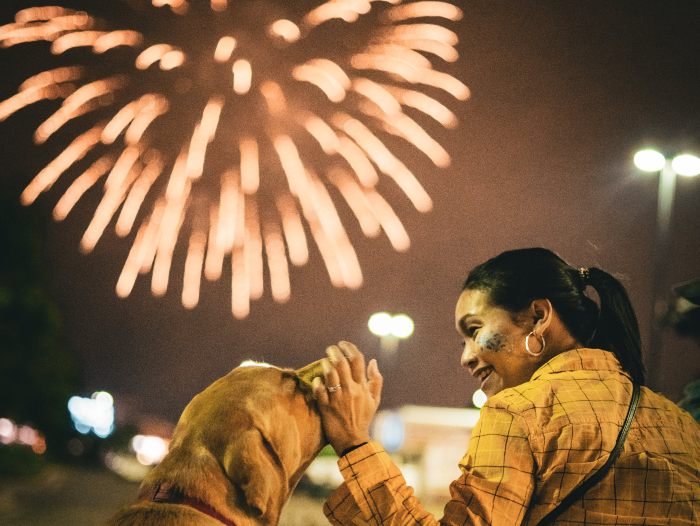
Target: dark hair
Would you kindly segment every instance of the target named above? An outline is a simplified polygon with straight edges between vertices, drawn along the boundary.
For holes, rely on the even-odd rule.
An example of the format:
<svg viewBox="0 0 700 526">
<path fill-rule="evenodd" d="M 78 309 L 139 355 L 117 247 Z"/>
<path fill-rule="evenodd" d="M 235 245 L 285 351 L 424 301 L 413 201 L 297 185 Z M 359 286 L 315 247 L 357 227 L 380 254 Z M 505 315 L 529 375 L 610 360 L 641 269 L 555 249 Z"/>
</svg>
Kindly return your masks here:
<svg viewBox="0 0 700 526">
<path fill-rule="evenodd" d="M 462 289 L 478 289 L 488 294 L 490 303 L 514 313 L 524 310 L 534 299 L 544 298 L 549 300 L 567 329 L 579 341 L 586 345 L 613 352 L 634 381 L 643 384 L 645 373 L 641 352 L 640 334 L 636 317 L 625 289 L 617 279 L 603 270 L 592 267 L 583 272 L 567 263 L 551 251 L 543 248 L 529 248 L 504 252 L 476 267 L 469 273 Z M 590 285 L 597 292 L 600 306 L 585 294 L 585 288 Z"/>
</svg>

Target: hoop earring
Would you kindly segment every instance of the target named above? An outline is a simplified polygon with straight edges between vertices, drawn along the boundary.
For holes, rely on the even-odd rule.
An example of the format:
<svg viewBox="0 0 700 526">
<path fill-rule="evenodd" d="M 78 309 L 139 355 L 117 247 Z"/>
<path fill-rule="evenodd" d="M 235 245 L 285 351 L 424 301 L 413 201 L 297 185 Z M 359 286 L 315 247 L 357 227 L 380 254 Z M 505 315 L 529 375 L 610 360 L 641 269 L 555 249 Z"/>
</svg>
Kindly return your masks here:
<svg viewBox="0 0 700 526">
<path fill-rule="evenodd" d="M 539 335 L 532 330 L 525 338 L 525 349 L 527 353 L 531 355 L 536 357 L 541 355 L 545 351 L 546 343 L 543 335 Z M 536 353 L 531 350 L 529 344 L 529 338 L 533 335 L 541 344 L 541 350 Z"/>
</svg>

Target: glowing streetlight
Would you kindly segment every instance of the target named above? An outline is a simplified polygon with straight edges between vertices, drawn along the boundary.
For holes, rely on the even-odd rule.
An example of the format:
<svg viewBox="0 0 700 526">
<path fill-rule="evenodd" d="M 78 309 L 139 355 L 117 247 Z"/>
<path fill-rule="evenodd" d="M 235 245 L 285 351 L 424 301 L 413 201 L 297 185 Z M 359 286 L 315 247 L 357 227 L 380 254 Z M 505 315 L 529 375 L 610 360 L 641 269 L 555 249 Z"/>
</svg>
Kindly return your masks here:
<svg viewBox="0 0 700 526">
<path fill-rule="evenodd" d="M 668 166 L 667 161 L 664 155 L 657 151 L 652 149 L 644 149 L 635 153 L 633 160 L 636 167 L 642 171 L 651 173 L 656 172 L 660 172 Z M 673 158 L 670 163 L 670 168 L 675 174 L 690 177 L 700 175 L 700 158 L 692 154 L 680 154 Z"/>
<path fill-rule="evenodd" d="M 408 316 L 404 314 L 399 314 L 392 317 L 391 324 L 391 334 L 401 339 L 405 339 L 409 337 L 413 334 L 414 328 L 414 323 L 412 319 Z"/>
<path fill-rule="evenodd" d="M 692 177 L 700 175 L 700 158 L 694 155 L 688 154 L 683 154 L 675 157 L 671 162 L 671 167 L 674 172 L 681 176 Z"/>
<path fill-rule="evenodd" d="M 649 385 L 653 387 L 658 380 L 658 366 L 662 343 L 660 329 L 658 321 L 664 306 L 658 301 L 665 296 L 664 286 L 667 267 L 669 235 L 677 175 L 689 177 L 700 175 L 700 158 L 694 155 L 685 153 L 676 156 L 670 161 L 661 153 L 653 149 L 644 149 L 635 153 L 633 160 L 636 167 L 641 171 L 659 174 L 659 184 L 657 204 L 656 234 L 654 248 L 654 259 L 652 291 L 652 317 L 651 321 L 647 369 L 649 373 Z"/>
<path fill-rule="evenodd" d="M 386 312 L 377 312 L 371 316 L 368 322 L 368 329 L 375 335 L 381 337 L 388 336 L 392 330 L 392 315 Z"/>
<path fill-rule="evenodd" d="M 372 315 L 368 322 L 368 327 L 373 334 L 380 337 L 392 336 L 401 339 L 406 339 L 412 335 L 414 330 L 414 322 L 407 314 L 400 314 L 392 315 L 386 312 L 377 312 Z"/>
<path fill-rule="evenodd" d="M 634 156 L 633 160 L 636 167 L 645 172 L 658 172 L 662 170 L 666 163 L 665 157 L 658 151 L 651 149 L 645 149 L 637 152 Z"/>
<path fill-rule="evenodd" d="M 407 314 L 397 314 L 393 315 L 387 312 L 378 312 L 371 315 L 368 322 L 368 327 L 371 333 L 380 338 L 380 343 L 382 351 L 389 353 L 395 352 L 398 347 L 399 340 L 408 338 L 414 333 L 414 322 Z"/>
</svg>

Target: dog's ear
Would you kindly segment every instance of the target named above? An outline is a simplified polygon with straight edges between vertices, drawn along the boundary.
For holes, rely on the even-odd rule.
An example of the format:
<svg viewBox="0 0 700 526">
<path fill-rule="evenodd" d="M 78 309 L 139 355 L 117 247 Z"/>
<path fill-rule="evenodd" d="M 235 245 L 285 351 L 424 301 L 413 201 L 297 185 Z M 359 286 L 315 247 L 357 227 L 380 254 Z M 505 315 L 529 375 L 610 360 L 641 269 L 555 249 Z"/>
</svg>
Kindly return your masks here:
<svg viewBox="0 0 700 526">
<path fill-rule="evenodd" d="M 271 458 L 260 433 L 257 429 L 250 429 L 245 432 L 230 446 L 225 455 L 224 466 L 227 474 L 232 481 L 238 485 L 248 506 L 252 509 L 257 516 L 265 516 L 268 510 L 275 509 L 275 499 L 279 497 L 277 488 L 281 482 L 278 473 L 280 469 Z"/>
<path fill-rule="evenodd" d="M 295 371 L 296 377 L 298 378 L 300 385 L 305 392 L 310 393 L 312 392 L 312 382 L 315 377 L 323 377 L 323 370 L 321 364 L 322 360 L 318 360 Z"/>
</svg>

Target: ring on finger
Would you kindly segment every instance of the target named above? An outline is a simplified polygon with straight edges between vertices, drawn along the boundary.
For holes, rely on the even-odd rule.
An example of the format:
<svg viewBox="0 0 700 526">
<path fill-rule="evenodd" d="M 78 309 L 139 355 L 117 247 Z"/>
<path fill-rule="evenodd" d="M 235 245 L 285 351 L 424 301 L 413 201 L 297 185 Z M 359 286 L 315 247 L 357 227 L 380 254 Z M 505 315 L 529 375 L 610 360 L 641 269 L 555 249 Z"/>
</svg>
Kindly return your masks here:
<svg viewBox="0 0 700 526">
<path fill-rule="evenodd" d="M 330 393 L 334 393 L 337 391 L 341 390 L 342 387 L 339 383 L 338 385 L 332 386 L 327 387 L 327 391 Z"/>
</svg>

